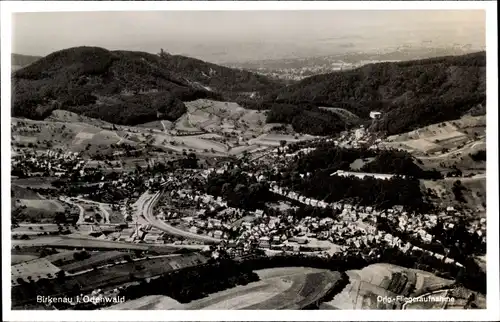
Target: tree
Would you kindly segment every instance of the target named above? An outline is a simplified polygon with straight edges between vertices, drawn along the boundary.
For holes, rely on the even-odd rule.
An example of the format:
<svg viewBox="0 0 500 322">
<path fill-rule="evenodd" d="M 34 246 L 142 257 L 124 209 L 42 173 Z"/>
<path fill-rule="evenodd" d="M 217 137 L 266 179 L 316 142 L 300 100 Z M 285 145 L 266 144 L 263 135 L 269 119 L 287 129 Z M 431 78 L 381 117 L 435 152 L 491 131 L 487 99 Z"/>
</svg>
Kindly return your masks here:
<svg viewBox="0 0 500 322">
<path fill-rule="evenodd" d="M 66 222 L 67 220 L 67 219 L 64 213 L 62 212 L 57 212 L 54 218 L 54 220 L 57 224 L 61 224 Z"/>
<path fill-rule="evenodd" d="M 56 278 L 59 280 L 64 280 L 65 276 L 66 276 L 65 271 L 61 270 L 56 273 Z"/>
</svg>

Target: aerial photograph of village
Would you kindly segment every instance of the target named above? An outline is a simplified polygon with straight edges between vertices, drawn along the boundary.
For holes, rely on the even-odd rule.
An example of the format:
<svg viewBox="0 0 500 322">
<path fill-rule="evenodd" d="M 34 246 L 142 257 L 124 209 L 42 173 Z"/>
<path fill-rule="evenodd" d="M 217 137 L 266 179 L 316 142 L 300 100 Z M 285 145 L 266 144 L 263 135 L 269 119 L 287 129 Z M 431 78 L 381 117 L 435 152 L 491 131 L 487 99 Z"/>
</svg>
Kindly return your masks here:
<svg viewBox="0 0 500 322">
<path fill-rule="evenodd" d="M 191 11 L 37 12 L 13 14 L 11 67 L 10 274 L 11 310 L 426 310 L 486 309 L 486 48 L 485 11 L 332 11 Z"/>
</svg>

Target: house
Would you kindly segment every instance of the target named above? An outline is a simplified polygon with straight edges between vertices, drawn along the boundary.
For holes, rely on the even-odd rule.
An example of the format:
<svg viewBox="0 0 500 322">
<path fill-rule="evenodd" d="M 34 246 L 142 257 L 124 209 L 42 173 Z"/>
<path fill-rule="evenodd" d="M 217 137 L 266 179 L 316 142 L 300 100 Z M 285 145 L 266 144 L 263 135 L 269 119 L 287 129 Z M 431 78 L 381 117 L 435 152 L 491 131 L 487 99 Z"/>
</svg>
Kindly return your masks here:
<svg viewBox="0 0 500 322">
<path fill-rule="evenodd" d="M 435 252 L 434 257 L 436 257 L 438 259 L 443 260 L 444 258 L 444 256 L 440 254 L 436 253 Z"/>
<path fill-rule="evenodd" d="M 454 263 L 454 260 L 450 258 L 446 257 L 445 259 L 444 257 L 444 262 L 447 263 L 451 263 L 449 264 Z"/>
<path fill-rule="evenodd" d="M 380 180 L 388 180 L 394 177 L 396 175 L 390 174 L 369 173 L 360 172 L 356 172 L 339 170 L 331 174 L 331 176 L 339 176 L 346 177 L 353 176 L 362 179 L 366 177 L 371 177 Z M 406 176 L 400 176 L 403 178 Z"/>
<path fill-rule="evenodd" d="M 281 239 L 280 236 L 273 236 L 271 242 L 273 244 L 279 244 L 281 243 Z"/>
</svg>

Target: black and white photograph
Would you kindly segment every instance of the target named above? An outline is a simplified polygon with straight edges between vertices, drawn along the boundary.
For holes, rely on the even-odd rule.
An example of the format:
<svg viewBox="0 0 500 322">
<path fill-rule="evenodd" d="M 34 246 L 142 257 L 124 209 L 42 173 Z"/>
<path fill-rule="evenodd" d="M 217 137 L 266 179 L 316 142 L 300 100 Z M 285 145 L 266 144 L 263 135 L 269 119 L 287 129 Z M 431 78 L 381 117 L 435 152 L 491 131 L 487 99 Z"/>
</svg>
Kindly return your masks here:
<svg viewBox="0 0 500 322">
<path fill-rule="evenodd" d="M 136 7 L 65 6 L 61 12 L 55 3 L 40 11 L 10 3 L 2 13 L 2 56 L 2 242 L 4 308 L 27 319 L 36 320 L 33 310 L 47 317 L 82 310 L 97 314 L 128 310 L 141 316 L 152 311 L 215 311 L 310 310 L 309 319 L 318 314 L 331 320 L 344 311 L 396 312 L 416 320 L 422 314 L 438 311 L 453 316 L 498 318 L 498 145 L 498 96 L 489 79 L 498 85 L 496 47 L 496 13 L 492 32 L 490 7 L 411 9 L 367 6 L 347 9 L 295 9 L 233 9 L 171 9 L 165 4 L 153 10 Z M 83 319 L 74 313 L 64 319 Z M 170 312 L 159 317 L 171 320 Z"/>
</svg>

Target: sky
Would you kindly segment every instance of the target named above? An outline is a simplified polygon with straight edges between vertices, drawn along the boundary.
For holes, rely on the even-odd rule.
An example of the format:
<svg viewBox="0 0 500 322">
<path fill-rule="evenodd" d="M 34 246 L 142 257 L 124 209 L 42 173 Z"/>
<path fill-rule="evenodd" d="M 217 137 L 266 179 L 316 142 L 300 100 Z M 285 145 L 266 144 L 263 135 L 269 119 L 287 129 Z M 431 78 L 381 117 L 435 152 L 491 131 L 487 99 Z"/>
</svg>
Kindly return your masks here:
<svg viewBox="0 0 500 322">
<path fill-rule="evenodd" d="M 362 50 L 374 50 L 406 44 L 417 44 L 423 41 L 431 41 L 434 45 L 459 44 L 470 44 L 478 48 L 485 48 L 485 11 L 444 11 L 398 11 L 394 10 L 376 11 L 360 11 L 323 10 L 319 11 L 206 11 L 76 12 L 36 13 L 16 13 L 13 17 L 13 53 L 44 56 L 54 51 L 77 46 L 98 46 L 113 50 L 136 50 L 157 53 L 161 48 L 173 54 L 183 54 L 216 62 L 287 57 L 334 54 L 346 47 Z"/>
</svg>

